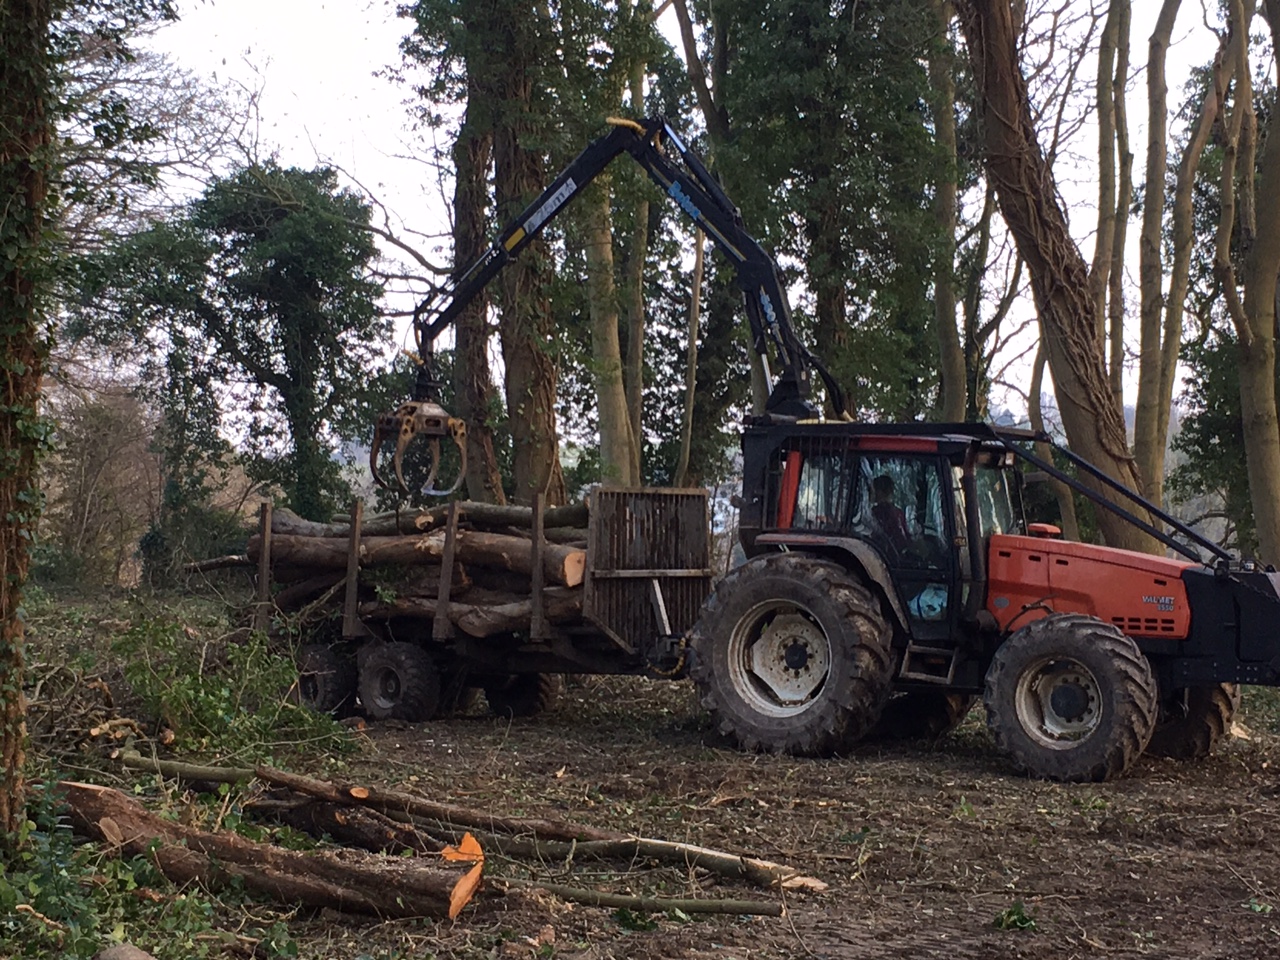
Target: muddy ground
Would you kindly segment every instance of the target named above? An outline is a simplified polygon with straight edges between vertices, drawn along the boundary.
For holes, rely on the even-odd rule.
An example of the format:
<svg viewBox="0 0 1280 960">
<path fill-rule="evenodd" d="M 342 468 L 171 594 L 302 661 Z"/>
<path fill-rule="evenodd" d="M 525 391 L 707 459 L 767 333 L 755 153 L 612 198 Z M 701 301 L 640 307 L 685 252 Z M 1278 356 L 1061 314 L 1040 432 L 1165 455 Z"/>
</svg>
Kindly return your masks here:
<svg viewBox="0 0 1280 960">
<path fill-rule="evenodd" d="M 746 755 L 715 741 L 689 684 L 591 677 L 572 687 L 555 713 L 506 723 L 480 712 L 444 723 L 371 725 L 346 773 L 497 813 L 547 816 L 734 850 L 787 862 L 831 884 L 828 893 L 787 894 L 784 919 L 647 917 L 575 905 L 524 890 L 500 894 L 498 876 L 528 877 L 528 867 L 491 856 L 488 889 L 455 923 L 366 923 L 322 916 L 296 929 L 304 953 L 325 956 L 640 958 L 1123 957 L 1136 956 L 1262 958 L 1280 957 L 1280 737 L 1269 731 L 1275 718 L 1246 711 L 1237 734 L 1210 760 L 1186 763 L 1145 759 L 1125 780 L 1103 785 L 1061 785 L 1022 778 L 994 749 L 979 705 L 960 729 L 940 742 L 866 745 L 847 759 L 821 761 Z M 582 886 L 666 896 L 778 899 L 779 894 L 703 874 L 649 865 L 547 863 L 539 875 Z"/>
</svg>

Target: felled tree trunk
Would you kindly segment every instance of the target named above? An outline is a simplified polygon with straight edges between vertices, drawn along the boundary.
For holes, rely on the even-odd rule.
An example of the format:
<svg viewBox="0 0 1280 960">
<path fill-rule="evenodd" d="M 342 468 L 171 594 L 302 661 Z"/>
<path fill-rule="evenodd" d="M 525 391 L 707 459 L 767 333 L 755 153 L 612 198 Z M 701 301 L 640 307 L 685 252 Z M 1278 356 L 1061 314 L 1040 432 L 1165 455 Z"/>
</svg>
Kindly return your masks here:
<svg viewBox="0 0 1280 960">
<path fill-rule="evenodd" d="M 531 541 L 520 537 L 477 531 L 459 531 L 454 556 L 461 562 L 491 567 L 528 576 L 532 571 Z M 361 566 L 366 567 L 439 563 L 444 555 L 445 539 L 439 535 L 402 537 L 365 537 L 361 543 Z M 345 569 L 347 565 L 347 544 L 338 538 L 277 535 L 272 537 L 271 550 L 273 564 L 312 569 Z M 559 544 L 548 543 L 543 546 L 543 570 L 548 582 L 571 587 L 581 585 L 585 572 L 585 552 Z M 261 544 L 257 536 L 249 540 L 248 556 L 255 561 L 260 554 Z"/>
<path fill-rule="evenodd" d="M 73 826 L 82 834 L 110 845 L 112 852 L 130 856 L 148 856 L 173 883 L 199 882 L 214 888 L 235 882 L 284 902 L 390 917 L 456 917 L 477 889 L 483 857 L 456 863 L 442 856 L 438 863 L 428 864 L 423 859 L 376 855 L 349 850 L 299 852 L 256 843 L 230 833 L 208 833 L 153 815 L 126 794 L 100 786 L 64 781 L 59 785 L 70 808 Z"/>
<path fill-rule="evenodd" d="M 509 602 L 485 603 L 451 603 L 449 607 L 449 619 L 470 636 L 480 638 L 529 630 L 532 622 L 533 604 L 531 599 L 512 598 Z M 379 620 L 399 617 L 433 619 L 439 606 L 438 600 L 427 597 L 399 596 L 391 602 L 368 602 L 360 606 L 360 615 L 371 620 Z M 580 618 L 582 610 L 582 591 L 562 588 L 551 588 L 543 592 L 545 616 L 553 623 L 569 622 Z"/>
</svg>

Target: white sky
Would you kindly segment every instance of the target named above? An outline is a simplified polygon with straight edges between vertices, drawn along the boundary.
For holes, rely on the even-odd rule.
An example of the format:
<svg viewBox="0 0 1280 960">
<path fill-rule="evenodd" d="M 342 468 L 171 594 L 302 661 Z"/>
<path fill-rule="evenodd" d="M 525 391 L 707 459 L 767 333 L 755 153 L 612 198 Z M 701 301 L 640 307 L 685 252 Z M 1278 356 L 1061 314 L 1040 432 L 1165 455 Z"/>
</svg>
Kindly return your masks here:
<svg viewBox="0 0 1280 960">
<path fill-rule="evenodd" d="M 395 16 L 395 2 L 376 0 L 178 0 L 181 20 L 158 31 L 152 46 L 169 54 L 177 64 L 218 84 L 230 82 L 260 93 L 260 148 L 264 154 L 276 152 L 282 163 L 306 168 L 332 162 L 398 215 L 408 229 L 434 234 L 448 229 L 432 170 L 411 155 L 423 153 L 421 134 L 409 130 L 403 90 L 391 81 L 374 73 L 399 63 L 398 46 L 409 25 Z"/>
</svg>

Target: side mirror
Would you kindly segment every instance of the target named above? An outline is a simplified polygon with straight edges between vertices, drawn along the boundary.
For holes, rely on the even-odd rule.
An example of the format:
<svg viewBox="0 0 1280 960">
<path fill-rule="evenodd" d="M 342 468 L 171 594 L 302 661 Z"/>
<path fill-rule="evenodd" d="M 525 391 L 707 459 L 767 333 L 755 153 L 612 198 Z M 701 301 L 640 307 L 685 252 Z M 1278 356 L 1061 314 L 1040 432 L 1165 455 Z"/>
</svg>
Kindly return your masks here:
<svg viewBox="0 0 1280 960">
<path fill-rule="evenodd" d="M 1040 538 L 1053 539 L 1060 539 L 1062 535 L 1061 528 L 1056 525 L 1045 523 L 1030 523 L 1027 528 L 1029 535 Z"/>
</svg>

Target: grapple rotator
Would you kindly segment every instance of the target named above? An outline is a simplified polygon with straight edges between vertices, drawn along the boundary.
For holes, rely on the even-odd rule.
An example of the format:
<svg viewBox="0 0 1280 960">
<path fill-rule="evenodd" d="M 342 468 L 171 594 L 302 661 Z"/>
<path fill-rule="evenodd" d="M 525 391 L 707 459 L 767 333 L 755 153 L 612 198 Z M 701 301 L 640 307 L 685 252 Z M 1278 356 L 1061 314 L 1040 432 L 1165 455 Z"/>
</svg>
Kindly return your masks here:
<svg viewBox="0 0 1280 960">
<path fill-rule="evenodd" d="M 418 436 L 429 440 L 430 466 L 427 478 L 421 489 L 422 494 L 428 496 L 451 496 L 460 486 L 467 470 L 466 421 L 450 415 L 432 396 L 438 396 L 439 383 L 432 376 L 430 347 L 417 358 L 419 368 L 414 391 L 416 398 L 399 405 L 394 411 L 377 416 L 370 455 L 370 469 L 375 482 L 386 489 L 391 486 L 379 470 L 379 455 L 385 442 L 394 437 L 393 473 L 397 488 L 406 495 L 411 491 L 403 476 L 403 458 L 408 447 Z M 436 487 L 441 461 L 441 438 L 450 437 L 459 450 L 460 469 L 452 484 L 446 488 Z"/>
</svg>

